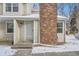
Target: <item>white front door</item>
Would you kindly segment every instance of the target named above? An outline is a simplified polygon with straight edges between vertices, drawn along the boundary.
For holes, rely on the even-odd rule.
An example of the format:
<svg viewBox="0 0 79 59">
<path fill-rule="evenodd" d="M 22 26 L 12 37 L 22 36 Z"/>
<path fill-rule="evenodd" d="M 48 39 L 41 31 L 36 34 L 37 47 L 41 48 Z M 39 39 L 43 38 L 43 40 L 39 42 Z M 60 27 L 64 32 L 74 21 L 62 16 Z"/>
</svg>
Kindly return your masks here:
<svg viewBox="0 0 79 59">
<path fill-rule="evenodd" d="M 25 33 L 24 36 L 25 38 L 24 37 L 25 41 L 32 41 L 33 39 L 33 22 L 25 22 L 24 25 L 24 29 Z"/>
<path fill-rule="evenodd" d="M 64 21 L 58 21 L 57 24 L 57 30 L 58 42 L 64 42 L 65 38 L 65 27 L 64 23 L 65 25 Z"/>
</svg>

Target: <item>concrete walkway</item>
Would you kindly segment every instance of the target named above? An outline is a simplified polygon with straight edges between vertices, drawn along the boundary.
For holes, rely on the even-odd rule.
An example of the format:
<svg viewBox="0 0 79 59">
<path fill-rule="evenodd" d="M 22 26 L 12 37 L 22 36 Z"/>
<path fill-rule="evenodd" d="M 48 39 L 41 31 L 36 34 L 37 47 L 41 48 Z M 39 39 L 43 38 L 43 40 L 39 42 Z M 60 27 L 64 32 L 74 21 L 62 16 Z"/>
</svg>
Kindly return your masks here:
<svg viewBox="0 0 79 59">
<path fill-rule="evenodd" d="M 46 53 L 34 54 L 32 55 L 35 56 L 79 56 L 79 51 L 75 51 L 77 52 L 56 52 L 58 53 L 54 52 L 51 52 L 49 53 L 50 52 Z"/>
<path fill-rule="evenodd" d="M 31 55 L 32 49 L 17 49 L 17 52 L 12 56 L 31 56 L 32 54 Z"/>
<path fill-rule="evenodd" d="M 33 50 L 29 49 L 18 49 L 18 51 L 12 56 L 79 56 L 79 51 L 69 52 L 52 52 L 48 53 L 50 52 L 44 53 L 31 54 L 31 51 Z"/>
</svg>

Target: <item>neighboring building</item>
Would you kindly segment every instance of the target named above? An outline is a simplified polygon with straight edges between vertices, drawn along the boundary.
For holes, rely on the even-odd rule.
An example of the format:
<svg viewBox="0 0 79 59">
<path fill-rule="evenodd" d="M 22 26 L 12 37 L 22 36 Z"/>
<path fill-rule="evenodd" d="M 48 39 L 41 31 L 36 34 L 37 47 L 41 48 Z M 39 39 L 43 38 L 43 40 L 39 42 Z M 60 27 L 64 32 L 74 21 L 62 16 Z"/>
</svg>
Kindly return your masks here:
<svg viewBox="0 0 79 59">
<path fill-rule="evenodd" d="M 38 4 L 36 5 L 31 4 L 27 3 L 0 3 L 0 41 L 8 41 L 13 42 L 14 45 L 22 43 L 20 44 L 26 44 L 31 43 L 36 44 L 40 44 L 41 40 L 40 42 L 40 34 L 41 36 L 40 32 L 40 28 L 41 30 L 40 25 L 40 8 L 36 6 L 38 5 L 39 6 Z M 65 22 L 67 22 L 64 20 L 68 19 L 66 17 L 58 16 L 57 19 L 58 25 L 57 23 L 58 27 L 57 25 L 57 30 L 55 31 L 59 32 L 55 34 L 57 34 L 57 42 L 65 42 L 65 30 L 66 32 L 65 27 L 66 29 L 65 25 L 66 26 Z M 55 11 L 54 13 L 56 13 Z M 44 21 L 46 21 L 45 19 Z"/>
</svg>

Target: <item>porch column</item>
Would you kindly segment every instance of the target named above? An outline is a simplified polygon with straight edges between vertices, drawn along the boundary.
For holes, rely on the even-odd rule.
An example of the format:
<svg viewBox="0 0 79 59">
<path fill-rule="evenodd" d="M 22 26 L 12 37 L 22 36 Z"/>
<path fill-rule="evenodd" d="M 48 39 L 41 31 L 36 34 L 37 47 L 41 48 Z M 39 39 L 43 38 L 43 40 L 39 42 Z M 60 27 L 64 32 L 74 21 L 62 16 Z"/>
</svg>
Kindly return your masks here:
<svg viewBox="0 0 79 59">
<path fill-rule="evenodd" d="M 34 19 L 34 36 L 33 43 L 36 44 L 38 43 L 38 21 L 35 21 Z"/>
<path fill-rule="evenodd" d="M 17 20 L 14 19 L 14 44 L 17 44 L 20 38 L 20 31 L 19 26 Z"/>
</svg>

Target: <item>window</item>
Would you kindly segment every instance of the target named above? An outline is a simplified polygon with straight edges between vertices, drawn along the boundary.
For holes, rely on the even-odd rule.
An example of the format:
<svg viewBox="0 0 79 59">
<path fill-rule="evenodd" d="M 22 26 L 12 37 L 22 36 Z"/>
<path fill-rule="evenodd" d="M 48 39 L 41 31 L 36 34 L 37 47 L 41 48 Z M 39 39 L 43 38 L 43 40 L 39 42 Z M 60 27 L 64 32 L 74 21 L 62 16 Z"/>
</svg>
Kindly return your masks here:
<svg viewBox="0 0 79 59">
<path fill-rule="evenodd" d="M 62 33 L 63 31 L 63 23 L 57 23 L 57 33 Z"/>
<path fill-rule="evenodd" d="M 6 12 L 18 12 L 18 3 L 6 3 Z"/>
<path fill-rule="evenodd" d="M 6 3 L 6 10 L 7 12 L 11 12 L 11 3 Z"/>
<path fill-rule="evenodd" d="M 13 12 L 18 12 L 18 4 L 17 3 L 13 3 Z"/>
<path fill-rule="evenodd" d="M 7 23 L 7 33 L 13 33 L 13 23 Z"/>
</svg>

